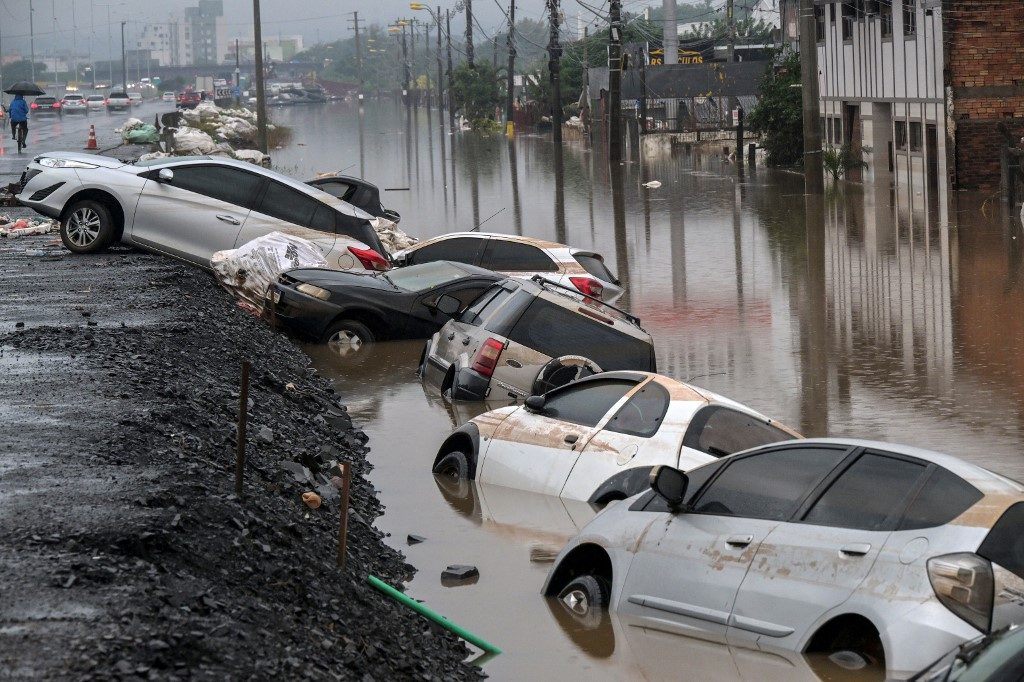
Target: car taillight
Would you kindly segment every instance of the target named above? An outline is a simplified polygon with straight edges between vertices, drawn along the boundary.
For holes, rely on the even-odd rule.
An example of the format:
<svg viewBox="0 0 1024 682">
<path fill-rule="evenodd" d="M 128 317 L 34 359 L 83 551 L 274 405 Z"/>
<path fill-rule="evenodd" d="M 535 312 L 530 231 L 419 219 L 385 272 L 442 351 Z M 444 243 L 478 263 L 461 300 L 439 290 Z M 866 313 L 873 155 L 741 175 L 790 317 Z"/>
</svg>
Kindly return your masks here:
<svg viewBox="0 0 1024 682">
<path fill-rule="evenodd" d="M 585 295 L 596 298 L 600 298 L 603 293 L 603 285 L 593 278 L 580 276 L 582 277 L 569 277 L 570 281 L 576 289 Z"/>
<path fill-rule="evenodd" d="M 362 249 L 350 246 L 348 249 L 361 263 L 365 269 L 379 271 L 385 271 L 390 269 L 390 263 L 383 256 L 373 249 Z"/>
<path fill-rule="evenodd" d="M 504 348 L 504 344 L 496 339 L 492 338 L 488 338 L 480 348 L 473 359 L 471 369 L 486 377 L 491 377 L 496 366 L 499 358 Z"/>
<path fill-rule="evenodd" d="M 989 561 L 973 553 L 956 553 L 930 558 L 927 563 L 927 572 L 934 592 L 939 601 L 950 610 L 983 633 L 990 632 L 994 595 L 994 580 L 992 566 Z"/>
<path fill-rule="evenodd" d="M 36 102 L 32 102 L 30 106 L 31 109 L 37 109 L 39 105 Z"/>
<path fill-rule="evenodd" d="M 52 106 L 53 108 L 57 108 L 58 110 L 62 106 L 60 102 L 55 102 Z"/>
</svg>

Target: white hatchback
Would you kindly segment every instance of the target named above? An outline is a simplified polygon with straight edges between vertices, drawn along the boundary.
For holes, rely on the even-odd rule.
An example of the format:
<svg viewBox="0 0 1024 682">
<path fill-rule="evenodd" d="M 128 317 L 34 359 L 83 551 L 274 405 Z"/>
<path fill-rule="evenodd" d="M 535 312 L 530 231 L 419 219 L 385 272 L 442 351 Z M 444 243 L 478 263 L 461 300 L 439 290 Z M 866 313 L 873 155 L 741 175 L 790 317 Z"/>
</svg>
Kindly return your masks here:
<svg viewBox="0 0 1024 682">
<path fill-rule="evenodd" d="M 599 504 L 625 498 L 648 488 L 648 476 L 653 466 L 666 464 L 688 470 L 725 455 L 769 443 L 801 438 L 797 432 L 742 405 L 711 392 L 654 373 L 625 371 L 599 373 L 527 399 L 524 406 L 508 406 L 482 414 L 456 430 L 442 445 L 435 458 L 433 472 L 441 477 L 466 479 Z"/>
<path fill-rule="evenodd" d="M 920 669 L 956 645 L 1008 625 L 1024 622 L 1024 486 L 952 456 L 900 445 L 848 439 L 808 439 L 737 453 L 685 473 L 664 465 L 650 474 L 652 491 L 606 507 L 560 552 L 542 590 L 570 613 L 591 623 L 608 607 L 638 621 L 636 625 L 752 649 L 823 653 L 851 668 L 873 667 L 897 678 Z"/>
<path fill-rule="evenodd" d="M 624 292 L 619 281 L 605 265 L 603 257 L 598 253 L 534 238 L 497 233 L 475 232 L 456 232 L 429 239 L 394 254 L 393 261 L 398 266 L 424 263 L 439 260 L 448 260 L 474 265 L 519 278 L 529 279 L 536 275 L 558 284 L 576 289 L 586 295 L 611 303 L 619 299 Z"/>
</svg>

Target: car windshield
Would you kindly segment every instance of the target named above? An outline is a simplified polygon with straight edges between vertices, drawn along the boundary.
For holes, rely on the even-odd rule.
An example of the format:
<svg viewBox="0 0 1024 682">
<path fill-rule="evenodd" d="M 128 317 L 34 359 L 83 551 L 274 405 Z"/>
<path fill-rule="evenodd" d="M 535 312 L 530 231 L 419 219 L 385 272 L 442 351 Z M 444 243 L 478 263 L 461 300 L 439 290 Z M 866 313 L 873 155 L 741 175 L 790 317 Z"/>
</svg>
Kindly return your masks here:
<svg viewBox="0 0 1024 682">
<path fill-rule="evenodd" d="M 52 104 L 57 100 L 53 97 L 39 97 L 34 101 L 38 104 Z"/>
<path fill-rule="evenodd" d="M 78 101 L 83 99 L 84 98 L 80 95 L 66 95 L 63 99 L 70 101 Z"/>
<path fill-rule="evenodd" d="M 103 101 L 104 97 L 100 95 L 92 95 L 87 98 L 88 101 Z"/>
<path fill-rule="evenodd" d="M 396 286 L 411 291 L 419 292 L 428 290 L 437 286 L 466 276 L 467 272 L 453 263 L 446 261 L 438 261 L 429 263 L 392 270 L 383 275 Z"/>
</svg>

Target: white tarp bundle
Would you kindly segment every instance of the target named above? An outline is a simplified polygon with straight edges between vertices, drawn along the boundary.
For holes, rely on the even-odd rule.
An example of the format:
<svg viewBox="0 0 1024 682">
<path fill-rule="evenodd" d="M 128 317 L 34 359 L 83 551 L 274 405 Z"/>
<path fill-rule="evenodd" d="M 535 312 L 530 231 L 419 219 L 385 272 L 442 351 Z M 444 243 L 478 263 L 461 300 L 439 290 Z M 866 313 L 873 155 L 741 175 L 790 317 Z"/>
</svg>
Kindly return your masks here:
<svg viewBox="0 0 1024 682">
<path fill-rule="evenodd" d="M 249 242 L 236 249 L 219 251 L 212 256 L 211 264 L 218 282 L 237 298 L 242 307 L 257 314 L 262 314 L 268 287 L 277 280 L 280 274 L 291 269 L 306 267 L 325 269 L 328 265 L 321 250 L 310 241 L 278 232 L 273 232 Z"/>
<path fill-rule="evenodd" d="M 382 217 L 375 217 L 369 221 L 374 228 L 386 249 L 392 253 L 409 247 L 417 243 L 417 239 L 408 235 L 394 222 Z"/>
<path fill-rule="evenodd" d="M 216 144 L 210 135 L 198 129 L 186 126 L 178 127 L 174 134 L 174 150 L 177 155 L 206 155 L 216 151 Z"/>
</svg>

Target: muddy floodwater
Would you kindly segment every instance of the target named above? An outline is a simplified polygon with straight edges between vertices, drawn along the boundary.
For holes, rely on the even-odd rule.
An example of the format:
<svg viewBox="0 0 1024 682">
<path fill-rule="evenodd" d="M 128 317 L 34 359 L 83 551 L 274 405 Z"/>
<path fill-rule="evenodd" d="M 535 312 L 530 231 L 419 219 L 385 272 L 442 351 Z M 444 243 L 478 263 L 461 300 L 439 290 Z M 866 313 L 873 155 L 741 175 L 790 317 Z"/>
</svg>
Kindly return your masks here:
<svg viewBox="0 0 1024 682">
<path fill-rule="evenodd" d="M 943 450 L 1024 481 L 1024 241 L 1020 224 L 985 197 L 961 194 L 948 202 L 930 187 L 844 186 L 806 207 L 799 175 L 757 167 L 741 175 L 718 154 L 668 153 L 609 172 L 606 161 L 579 142 L 568 141 L 559 160 L 546 136 L 522 133 L 510 144 L 502 137 L 439 134 L 436 112 L 407 118 L 400 106 L 370 102 L 363 111 L 344 103 L 276 110 L 275 118 L 295 128 L 297 144 L 274 154 L 275 165 L 300 178 L 335 169 L 365 177 L 385 189 L 384 204 L 402 213 L 402 227 L 419 238 L 472 227 L 487 218 L 482 229 L 544 238 L 599 251 L 627 287 L 620 304 L 639 316 L 654 338 L 660 372 L 730 396 L 811 436 L 858 436 Z M 554 553 L 594 513 L 588 506 L 491 486 L 441 490 L 429 472 L 436 449 L 448 432 L 485 407 L 471 404 L 451 407 L 414 376 L 423 342 L 381 344 L 358 366 L 347 365 L 323 349 L 309 349 L 320 371 L 332 378 L 371 439 L 374 482 L 387 509 L 377 524 L 418 570 L 409 593 L 504 649 L 504 653 L 483 665 L 497 679 L 594 679 L 632 677 L 710 679 L 816 679 L 814 660 L 738 650 L 645 630 L 615 617 L 600 631 L 577 630 L 538 593 Z M 480 581 L 459 587 L 442 587 L 439 573 L 451 562 L 478 565 Z M 409 532 L 427 537 L 421 545 L 405 546 Z M 659 190 L 641 187 L 649 179 L 663 183 Z"/>
</svg>

